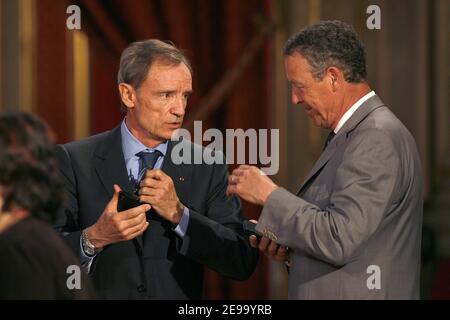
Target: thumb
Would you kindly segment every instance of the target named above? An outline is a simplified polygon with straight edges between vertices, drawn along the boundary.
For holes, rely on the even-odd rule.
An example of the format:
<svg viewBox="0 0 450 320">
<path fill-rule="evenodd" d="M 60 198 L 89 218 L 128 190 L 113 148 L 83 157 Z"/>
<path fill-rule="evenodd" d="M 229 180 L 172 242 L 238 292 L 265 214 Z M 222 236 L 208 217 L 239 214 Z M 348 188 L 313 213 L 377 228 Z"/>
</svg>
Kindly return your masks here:
<svg viewBox="0 0 450 320">
<path fill-rule="evenodd" d="M 117 212 L 118 201 L 119 197 L 119 192 L 122 191 L 120 187 L 116 184 L 113 185 L 114 189 L 114 194 L 109 203 L 108 204 L 108 211 L 111 212 Z"/>
<path fill-rule="evenodd" d="M 258 248 L 258 244 L 259 244 L 256 236 L 252 235 L 249 238 L 250 245 L 254 248 Z"/>
</svg>

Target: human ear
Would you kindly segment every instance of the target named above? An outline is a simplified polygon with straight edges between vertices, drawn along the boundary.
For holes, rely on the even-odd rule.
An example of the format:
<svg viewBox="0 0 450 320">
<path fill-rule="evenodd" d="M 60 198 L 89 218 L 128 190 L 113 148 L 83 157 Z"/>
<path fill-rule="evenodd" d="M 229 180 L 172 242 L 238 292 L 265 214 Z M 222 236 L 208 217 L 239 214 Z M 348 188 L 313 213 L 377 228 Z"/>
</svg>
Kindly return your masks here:
<svg viewBox="0 0 450 320">
<path fill-rule="evenodd" d="M 136 100 L 136 92 L 132 86 L 128 84 L 124 83 L 120 83 L 118 86 L 119 91 L 121 99 L 124 105 L 128 108 L 134 108 Z"/>
<path fill-rule="evenodd" d="M 332 91 L 335 92 L 338 90 L 340 83 L 340 82 L 343 78 L 342 72 L 337 68 L 333 67 L 329 67 L 327 70 L 327 75 L 329 79 L 329 83 Z"/>
</svg>

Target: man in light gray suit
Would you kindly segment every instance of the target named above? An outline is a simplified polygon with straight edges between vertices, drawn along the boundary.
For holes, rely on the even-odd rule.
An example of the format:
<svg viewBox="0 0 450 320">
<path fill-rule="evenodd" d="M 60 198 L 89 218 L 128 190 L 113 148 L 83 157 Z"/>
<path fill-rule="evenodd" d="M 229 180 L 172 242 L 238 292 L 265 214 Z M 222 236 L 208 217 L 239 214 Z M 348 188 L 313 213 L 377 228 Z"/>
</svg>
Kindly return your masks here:
<svg viewBox="0 0 450 320">
<path fill-rule="evenodd" d="M 420 256 L 423 195 L 423 182 L 419 156 L 414 139 L 405 127 L 370 88 L 366 80 L 365 52 L 363 46 L 350 26 L 338 21 L 323 21 L 306 28 L 288 40 L 284 50 L 286 75 L 292 86 L 292 103 L 303 105 L 307 114 L 316 125 L 332 130 L 323 152 L 297 193 L 293 194 L 275 184 L 256 167 L 240 166 L 229 178 L 228 194 L 236 194 L 250 202 L 264 206 L 256 229 L 264 235 L 258 244 L 255 236 L 251 237 L 252 244 L 276 260 L 290 259 L 289 299 L 419 299 Z"/>
</svg>

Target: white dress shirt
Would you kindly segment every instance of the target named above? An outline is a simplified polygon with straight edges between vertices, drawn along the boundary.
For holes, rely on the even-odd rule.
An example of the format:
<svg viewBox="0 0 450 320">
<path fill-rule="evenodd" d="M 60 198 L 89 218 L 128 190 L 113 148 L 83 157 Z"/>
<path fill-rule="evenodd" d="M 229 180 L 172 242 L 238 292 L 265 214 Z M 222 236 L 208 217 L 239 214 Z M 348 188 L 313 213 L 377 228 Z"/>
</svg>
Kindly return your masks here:
<svg viewBox="0 0 450 320">
<path fill-rule="evenodd" d="M 370 98 L 374 96 L 375 96 L 375 92 L 371 91 L 365 95 L 361 98 L 346 111 L 339 121 L 337 125 L 334 130 L 333 130 L 336 135 L 341 128 L 342 128 L 345 123 L 361 105 Z"/>
</svg>

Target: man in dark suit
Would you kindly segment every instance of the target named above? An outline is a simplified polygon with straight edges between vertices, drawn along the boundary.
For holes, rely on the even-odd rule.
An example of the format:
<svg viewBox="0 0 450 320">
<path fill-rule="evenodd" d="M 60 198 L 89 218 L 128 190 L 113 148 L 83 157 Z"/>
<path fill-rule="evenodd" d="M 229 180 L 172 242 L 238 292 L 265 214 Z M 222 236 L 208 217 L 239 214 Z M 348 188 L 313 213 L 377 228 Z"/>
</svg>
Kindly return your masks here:
<svg viewBox="0 0 450 320">
<path fill-rule="evenodd" d="M 192 76 L 190 64 L 184 55 L 172 45 L 158 40 L 148 40 L 132 44 L 122 52 L 118 79 L 121 101 L 127 115 L 120 125 L 110 131 L 59 147 L 60 168 L 70 197 L 56 227 L 79 255 L 91 275 L 99 295 L 104 298 L 147 299 L 197 299 L 202 297 L 203 277 L 203 265 L 207 266 L 223 275 L 239 280 L 247 279 L 252 273 L 257 261 L 257 250 L 253 249 L 242 232 L 243 216 L 239 199 L 225 195 L 228 175 L 226 165 L 187 164 L 175 165 L 171 157 L 171 151 L 176 143 L 182 143 L 194 153 L 203 152 L 203 148 L 187 141 L 175 142 L 170 140 L 174 132 L 181 127 L 189 95 L 192 91 Z M 117 213 L 120 190 L 138 194 L 142 205 Z"/>
<path fill-rule="evenodd" d="M 413 138 L 405 127 L 370 88 L 367 82 L 364 48 L 351 27 L 339 21 L 324 21 L 306 28 L 288 40 L 284 49 L 286 75 L 292 87 L 292 103 L 303 104 L 307 114 L 316 125 L 332 130 L 323 152 L 297 193 L 293 194 L 275 184 L 255 167 L 244 166 L 236 169 L 230 177 L 229 194 L 234 193 L 251 202 L 265 206 L 256 227 L 264 236 L 259 243 L 252 239 L 253 245 L 277 260 L 283 260 L 290 256 L 289 299 L 419 299 L 419 288 L 423 182 L 419 155 Z"/>
</svg>

